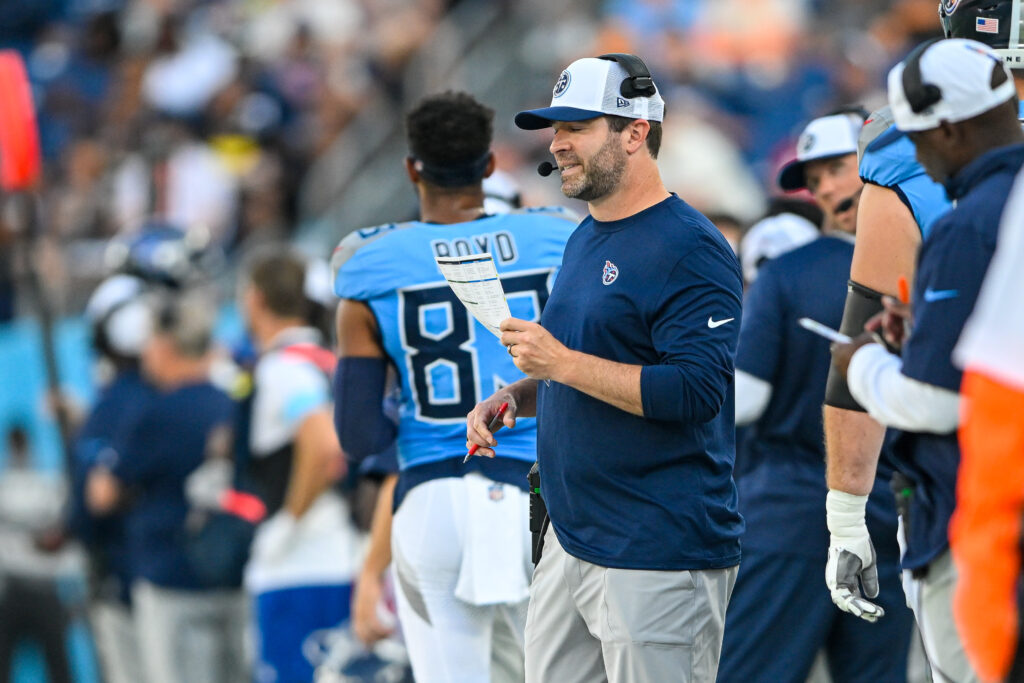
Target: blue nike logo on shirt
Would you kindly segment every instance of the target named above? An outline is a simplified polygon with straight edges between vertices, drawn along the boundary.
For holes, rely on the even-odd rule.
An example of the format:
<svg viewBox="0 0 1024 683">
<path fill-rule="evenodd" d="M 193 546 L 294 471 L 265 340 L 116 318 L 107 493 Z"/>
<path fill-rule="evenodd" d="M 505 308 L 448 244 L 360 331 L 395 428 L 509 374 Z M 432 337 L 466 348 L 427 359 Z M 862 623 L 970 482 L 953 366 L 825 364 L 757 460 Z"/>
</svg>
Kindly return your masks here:
<svg viewBox="0 0 1024 683">
<path fill-rule="evenodd" d="M 959 294 L 958 290 L 954 289 L 940 290 L 936 290 L 929 288 L 924 291 L 924 300 L 927 302 L 933 302 L 957 297 Z"/>
</svg>

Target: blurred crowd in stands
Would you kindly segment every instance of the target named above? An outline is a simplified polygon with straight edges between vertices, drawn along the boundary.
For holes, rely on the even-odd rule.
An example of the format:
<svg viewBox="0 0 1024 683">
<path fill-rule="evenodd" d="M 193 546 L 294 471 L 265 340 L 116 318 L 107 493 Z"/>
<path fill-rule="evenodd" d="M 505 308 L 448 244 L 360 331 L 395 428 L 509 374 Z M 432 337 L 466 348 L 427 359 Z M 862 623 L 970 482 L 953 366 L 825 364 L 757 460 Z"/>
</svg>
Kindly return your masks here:
<svg viewBox="0 0 1024 683">
<path fill-rule="evenodd" d="M 550 77 L 561 65 L 578 56 L 615 51 L 641 53 L 664 89 L 671 118 L 661 164 L 668 185 L 706 212 L 731 214 L 746 226 L 765 210 L 766 179 L 789 152 L 799 124 L 836 106 L 853 102 L 881 103 L 882 74 L 915 42 L 937 30 L 933 0 L 847 3 L 830 0 L 608 0 L 604 2 L 491 3 L 480 0 L 265 0 L 52 0 L 28 3 L 0 1 L 0 46 L 18 49 L 26 59 L 37 105 L 45 165 L 39 192 L 42 238 L 30 257 L 15 250 L 19 227 L 8 220 L 0 228 L 0 317 L 27 311 L 12 284 L 29 264 L 45 274 L 46 290 L 62 313 L 80 313 L 91 287 L 102 277 L 108 242 L 156 218 L 189 231 L 233 254 L 249 243 L 288 238 L 316 216 L 302 209 L 302 188 L 332 167 L 315 163 L 325 155 L 344 153 L 331 145 L 362 110 L 380 106 L 397 114 L 407 103 L 405 69 L 421 49 L 447 36 L 441 26 L 457 5 L 490 4 L 524 22 L 535 12 L 537 23 L 518 45 L 493 45 L 493 51 Z M 543 186 L 530 169 L 546 153 L 535 138 L 517 135 L 499 111 L 499 165 L 527 187 L 527 201 L 558 201 L 556 188 Z M 407 217 L 381 214 L 380 222 Z"/>
<path fill-rule="evenodd" d="M 78 319 L 98 284 L 125 261 L 125 252 L 142 231 L 179 229 L 216 284 L 214 299 L 231 308 L 238 294 L 235 273 L 245 254 L 259 245 L 301 241 L 304 232 L 327 229 L 318 244 L 333 244 L 355 226 L 331 222 L 362 196 L 342 190 L 401 174 L 400 153 L 369 169 L 318 201 L 314 188 L 337 185 L 336 162 L 357 153 L 343 143 L 361 117 L 372 125 L 393 126 L 424 89 L 472 88 L 478 63 L 460 63 L 452 73 L 431 73 L 429 61 L 453 46 L 483 45 L 492 59 L 533 82 L 552 83 L 559 69 L 574 58 L 609 52 L 636 52 L 647 61 L 668 103 L 660 166 L 667 186 L 714 219 L 738 251 L 744 232 L 763 217 L 787 212 L 822 219 L 773 200 L 774 174 L 792 156 L 795 137 L 806 120 L 852 102 L 871 109 L 884 103 L 884 74 L 914 44 L 939 32 L 934 0 L 501 0 L 0 0 L 0 48 L 21 52 L 32 84 L 43 155 L 43 176 L 33 195 L 39 220 L 31 227 L 4 200 L 0 212 L 0 328 L 33 319 L 41 305 L 24 284 L 29 271 L 39 274 L 46 303 L 59 319 Z M 75 602 L 54 578 L 74 559 L 47 553 L 48 535 L 59 521 L 63 484 L 31 474 L 34 430 L 12 420 L 10 407 L 1 409 L 0 541 L 23 551 L 0 556 L 0 580 L 24 580 L 40 596 L 35 605 Z M 537 91 L 505 78 L 497 101 L 495 152 L 503 180 L 496 191 L 529 204 L 566 204 L 555 183 L 535 174 L 536 163 L 550 158 L 541 136 L 519 134 L 511 125 L 512 107 L 539 106 Z M 416 202 L 411 188 L 391 198 L 369 224 L 412 219 Z M 44 642 L 74 617 L 55 607 L 34 635 Z M 488 40 L 488 26 L 523 26 L 515 42 Z M 47 411 L 34 388 L 24 387 L 23 411 Z M 81 333 L 67 342 L 86 355 L 89 336 Z M 483 25 L 466 19 L 486 10 L 492 19 Z M 307 247 L 308 256 L 326 260 L 328 253 Z M 371 147 L 349 164 L 375 155 Z M 3 611 L 24 608 L 0 602 Z"/>
</svg>

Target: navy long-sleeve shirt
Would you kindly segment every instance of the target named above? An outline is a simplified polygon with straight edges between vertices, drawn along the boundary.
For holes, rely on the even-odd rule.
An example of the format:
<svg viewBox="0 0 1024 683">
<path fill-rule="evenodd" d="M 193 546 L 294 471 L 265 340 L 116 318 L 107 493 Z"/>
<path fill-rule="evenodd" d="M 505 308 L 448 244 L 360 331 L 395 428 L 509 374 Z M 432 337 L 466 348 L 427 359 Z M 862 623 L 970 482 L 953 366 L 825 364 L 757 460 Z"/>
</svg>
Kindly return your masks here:
<svg viewBox="0 0 1024 683">
<path fill-rule="evenodd" d="M 626 219 L 606 223 L 587 217 L 568 240 L 562 267 L 541 320 L 543 326 L 569 348 L 609 360 L 642 366 L 641 389 L 644 417 L 635 416 L 567 386 L 540 383 L 538 397 L 538 451 L 542 491 L 558 540 L 570 554 L 601 566 L 653 570 L 705 569 L 732 566 L 740 560 L 739 537 L 743 530 L 732 473 L 735 452 L 734 431 L 733 364 L 740 324 L 742 288 L 739 264 L 727 242 L 705 217 L 674 195 Z"/>
<path fill-rule="evenodd" d="M 798 320 L 806 316 L 837 329 L 841 323 L 847 291 L 847 281 L 854 248 L 851 241 L 827 235 L 766 263 L 747 292 L 735 367 L 772 385 L 771 399 L 761 417 L 751 425 L 748 437 L 739 451 L 747 469 L 738 479 L 742 514 L 747 525 L 742 541 L 745 549 L 823 559 L 830 544 L 825 511 L 826 485 L 822 406 L 831 358 L 828 341 L 799 327 Z M 896 541 L 896 513 L 889 483 L 892 474 L 890 446 L 885 445 L 867 509 L 867 521 L 879 558 L 894 564 L 900 553 Z"/>
<path fill-rule="evenodd" d="M 913 323 L 912 333 L 903 348 L 903 374 L 911 379 L 953 391 L 959 391 L 961 372 L 952 362 L 952 351 L 974 306 L 996 246 L 1001 215 L 1015 178 L 1024 163 L 1024 144 L 1016 144 L 989 151 L 970 162 L 945 184 L 948 196 L 957 202 L 954 209 L 937 220 L 919 252 L 912 301 Z M 916 484 L 911 503 L 907 548 L 903 561 L 904 569 L 918 569 L 926 566 L 948 548 L 948 526 L 956 501 L 956 480 L 959 463 L 959 447 L 956 434 L 905 433 L 896 444 L 898 468 Z"/>
</svg>

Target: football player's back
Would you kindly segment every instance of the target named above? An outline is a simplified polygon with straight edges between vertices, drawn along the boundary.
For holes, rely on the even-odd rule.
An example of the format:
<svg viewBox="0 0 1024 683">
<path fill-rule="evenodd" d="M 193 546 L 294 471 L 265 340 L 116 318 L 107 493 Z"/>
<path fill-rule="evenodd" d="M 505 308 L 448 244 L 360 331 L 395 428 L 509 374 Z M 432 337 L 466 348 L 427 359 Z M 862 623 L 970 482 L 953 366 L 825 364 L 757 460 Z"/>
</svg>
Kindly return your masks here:
<svg viewBox="0 0 1024 683">
<path fill-rule="evenodd" d="M 531 567 L 528 521 L 527 473 L 536 455 L 535 421 L 525 419 L 503 435 L 498 457 L 463 459 L 466 453 L 466 416 L 482 397 L 523 377 L 505 348 L 460 303 L 437 268 L 435 257 L 491 253 L 513 316 L 538 320 L 575 221 L 558 209 L 523 210 L 504 215 L 487 215 L 482 180 L 495 169 L 490 147 L 493 113 L 465 94 L 447 93 L 426 98 L 406 117 L 410 152 L 405 168 L 420 198 L 420 221 L 367 229 L 346 237 L 335 252 L 339 361 L 336 421 L 342 446 L 351 459 L 370 456 L 397 440 L 400 472 L 382 486 L 383 501 L 377 503 L 370 547 L 355 598 L 355 629 L 371 641 L 387 631 L 375 621 L 383 574 L 394 553 L 398 612 L 416 680 L 449 680 L 456 671 L 460 680 L 492 681 L 492 661 L 497 662 L 494 679 L 522 679 L 526 608 Z M 392 370 L 400 386 L 398 427 L 381 408 Z M 492 656 L 492 634 L 509 632 L 493 642 L 502 651 Z"/>
<path fill-rule="evenodd" d="M 335 253 L 336 291 L 340 297 L 366 302 L 376 318 L 383 346 L 401 379 L 400 424 L 398 432 L 400 461 L 404 467 L 464 456 L 465 439 L 464 418 L 481 398 L 522 377 L 504 348 L 460 303 L 438 270 L 434 257 L 491 253 L 513 316 L 538 321 L 561 260 L 563 248 L 576 223 L 571 213 L 558 208 L 520 210 L 453 224 L 413 222 L 380 226 L 355 232 L 342 241 Z M 504 438 L 501 456 L 532 462 L 535 458 L 535 421 L 527 418 Z"/>
</svg>

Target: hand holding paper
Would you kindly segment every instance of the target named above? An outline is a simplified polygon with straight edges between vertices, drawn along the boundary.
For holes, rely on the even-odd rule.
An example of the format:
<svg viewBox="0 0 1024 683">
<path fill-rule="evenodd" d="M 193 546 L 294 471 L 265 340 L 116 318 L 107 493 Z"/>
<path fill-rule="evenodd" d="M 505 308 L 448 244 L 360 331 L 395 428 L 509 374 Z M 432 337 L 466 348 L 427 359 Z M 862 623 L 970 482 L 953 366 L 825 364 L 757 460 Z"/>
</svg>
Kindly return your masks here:
<svg viewBox="0 0 1024 683">
<path fill-rule="evenodd" d="M 499 328 L 501 321 L 511 316 L 502 286 L 495 267 L 493 257 L 489 254 L 452 257 L 437 257 L 436 261 L 442 273 L 452 290 L 471 314 L 495 336 L 500 336 Z"/>
<path fill-rule="evenodd" d="M 534 375 L 530 368 L 537 370 L 533 357 L 523 360 L 512 348 L 515 342 L 506 341 L 504 337 L 511 330 L 521 330 L 528 326 L 539 329 L 552 342 L 559 344 L 537 324 L 512 318 L 492 256 L 488 254 L 452 257 L 436 257 L 436 261 L 442 273 L 452 290 L 471 314 L 494 335 L 500 338 L 519 369 L 532 377 L 543 378 L 549 385 L 550 375 Z M 522 325 L 508 328 L 509 322 Z"/>
</svg>

